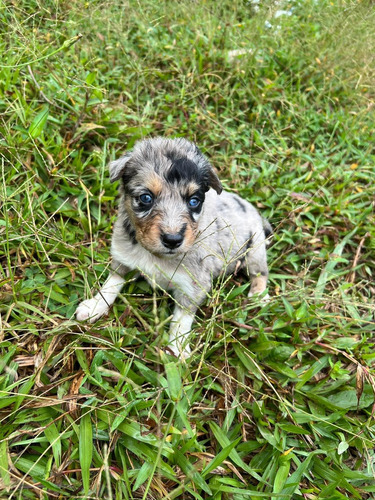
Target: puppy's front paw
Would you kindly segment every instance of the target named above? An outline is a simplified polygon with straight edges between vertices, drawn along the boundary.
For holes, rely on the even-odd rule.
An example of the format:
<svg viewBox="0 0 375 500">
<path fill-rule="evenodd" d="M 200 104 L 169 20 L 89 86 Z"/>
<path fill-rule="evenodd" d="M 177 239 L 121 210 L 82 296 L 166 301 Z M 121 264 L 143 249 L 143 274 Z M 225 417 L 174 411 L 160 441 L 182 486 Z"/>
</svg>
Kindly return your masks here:
<svg viewBox="0 0 375 500">
<path fill-rule="evenodd" d="M 174 356 L 182 360 L 187 360 L 191 355 L 191 350 L 189 346 L 187 345 L 182 348 L 183 347 L 174 342 L 170 342 L 168 346 L 168 350 L 172 352 Z"/>
<path fill-rule="evenodd" d="M 84 321 L 88 320 L 91 324 L 95 322 L 102 316 L 107 313 L 109 309 L 107 305 L 103 300 L 99 300 L 95 298 L 91 298 L 93 299 L 88 299 L 79 304 L 76 310 L 76 319 L 79 321 Z"/>
</svg>

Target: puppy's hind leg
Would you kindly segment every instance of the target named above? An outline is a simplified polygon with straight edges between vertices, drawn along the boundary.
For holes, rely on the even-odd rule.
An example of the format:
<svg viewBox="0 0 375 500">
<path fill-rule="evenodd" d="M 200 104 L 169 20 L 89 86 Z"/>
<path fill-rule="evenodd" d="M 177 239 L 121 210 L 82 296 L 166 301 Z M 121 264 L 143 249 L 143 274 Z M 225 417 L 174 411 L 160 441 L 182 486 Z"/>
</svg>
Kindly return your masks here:
<svg viewBox="0 0 375 500">
<path fill-rule="evenodd" d="M 259 242 L 249 249 L 245 259 L 244 269 L 251 280 L 251 285 L 248 297 L 261 294 L 267 289 L 268 271 L 265 242 Z M 270 299 L 268 293 L 262 297 L 262 302 L 268 302 Z"/>
<path fill-rule="evenodd" d="M 261 294 L 266 290 L 267 286 L 267 276 L 265 276 L 261 274 L 260 274 L 253 277 L 250 290 L 247 297 L 251 297 L 255 295 L 259 295 Z M 261 301 L 265 303 L 269 301 L 270 299 L 268 293 L 263 297 L 262 297 Z"/>
<path fill-rule="evenodd" d="M 79 321 L 83 321 L 87 320 L 91 323 L 95 322 L 102 316 L 107 313 L 110 307 L 114 302 L 121 290 L 125 281 L 123 275 L 128 271 L 122 266 L 115 267 L 115 263 L 111 266 L 116 270 L 111 272 L 103 286 L 99 291 L 92 299 L 88 299 L 81 302 L 76 310 L 76 319 Z"/>
</svg>

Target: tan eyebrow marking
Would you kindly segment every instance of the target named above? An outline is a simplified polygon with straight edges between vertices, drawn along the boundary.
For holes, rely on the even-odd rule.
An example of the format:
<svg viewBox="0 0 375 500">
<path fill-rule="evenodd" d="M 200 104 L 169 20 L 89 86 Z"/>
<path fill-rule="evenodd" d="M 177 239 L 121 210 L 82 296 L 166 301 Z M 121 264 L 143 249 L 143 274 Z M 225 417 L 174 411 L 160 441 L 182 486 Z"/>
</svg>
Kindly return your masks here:
<svg viewBox="0 0 375 500">
<path fill-rule="evenodd" d="M 197 184 L 193 182 L 190 182 L 188 185 L 183 187 L 183 190 L 181 190 L 181 194 L 188 197 L 193 196 L 200 188 L 201 187 Z"/>
<path fill-rule="evenodd" d="M 158 196 L 161 192 L 163 188 L 163 184 L 162 181 L 158 175 L 154 174 L 148 178 L 145 187 L 156 196 Z"/>
</svg>

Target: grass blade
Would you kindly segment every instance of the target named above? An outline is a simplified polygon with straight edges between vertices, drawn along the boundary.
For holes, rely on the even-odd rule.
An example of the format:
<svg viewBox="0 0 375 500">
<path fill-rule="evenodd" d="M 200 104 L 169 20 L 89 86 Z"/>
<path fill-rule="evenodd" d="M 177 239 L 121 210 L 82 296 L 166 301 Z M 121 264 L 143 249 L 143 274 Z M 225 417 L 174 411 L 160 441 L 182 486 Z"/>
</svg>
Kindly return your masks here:
<svg viewBox="0 0 375 500">
<path fill-rule="evenodd" d="M 46 427 L 44 432 L 49 442 L 52 447 L 54 457 L 56 464 L 57 468 L 58 467 L 60 466 L 61 458 L 62 447 L 61 444 L 61 437 L 59 432 L 55 424 L 53 422 Z"/>
<path fill-rule="evenodd" d="M 82 477 L 84 493 L 87 495 L 89 491 L 90 487 L 90 468 L 92 460 L 93 452 L 93 434 L 92 430 L 91 415 L 89 411 L 81 417 L 79 429 L 79 461 L 80 461 Z"/>
<path fill-rule="evenodd" d="M 229 456 L 235 464 L 247 472 L 259 481 L 264 482 L 261 477 L 246 464 L 241 458 L 237 451 L 233 448 L 229 454 Z M 209 425 L 215 437 L 223 449 L 231 445 L 230 440 L 215 422 L 209 422 Z"/>
<path fill-rule="evenodd" d="M 8 450 L 7 441 L 5 440 L 1 440 L 0 443 L 0 476 L 2 480 L 5 487 L 8 487 L 10 484 L 9 463 L 8 458 Z"/>
<path fill-rule="evenodd" d="M 177 401 L 181 398 L 182 390 L 182 382 L 178 367 L 175 362 L 170 362 L 165 365 L 165 369 L 168 385 L 169 392 L 171 397 L 173 401 Z"/>
<path fill-rule="evenodd" d="M 40 112 L 36 115 L 29 128 L 29 133 L 34 139 L 40 136 L 46 124 L 48 118 L 49 112 L 49 108 L 48 106 L 44 106 Z"/>
<path fill-rule="evenodd" d="M 184 455 L 177 450 L 175 453 L 175 459 L 177 464 L 186 475 L 195 485 L 200 487 L 204 491 L 212 496 L 211 490 L 205 481 L 202 476 L 194 467 Z"/>
<path fill-rule="evenodd" d="M 231 452 L 237 445 L 241 440 L 241 438 L 239 438 L 232 443 L 221 450 L 218 454 L 212 461 L 208 463 L 204 470 L 202 472 L 202 476 L 203 478 L 213 470 L 221 465 L 224 461 L 229 456 Z"/>
</svg>

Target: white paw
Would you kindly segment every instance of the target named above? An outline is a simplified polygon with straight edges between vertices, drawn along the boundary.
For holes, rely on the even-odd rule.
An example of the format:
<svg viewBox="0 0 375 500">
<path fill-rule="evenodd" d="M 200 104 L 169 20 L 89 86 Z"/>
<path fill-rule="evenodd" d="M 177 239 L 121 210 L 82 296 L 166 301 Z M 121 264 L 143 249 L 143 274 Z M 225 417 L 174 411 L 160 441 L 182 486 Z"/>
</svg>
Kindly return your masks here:
<svg viewBox="0 0 375 500">
<path fill-rule="evenodd" d="M 248 294 L 248 298 L 254 297 L 258 299 L 261 304 L 267 304 L 271 299 L 268 293 L 266 293 L 263 297 L 261 293 L 255 292 L 251 292 L 251 290 Z"/>
<path fill-rule="evenodd" d="M 88 320 L 91 324 L 95 322 L 102 316 L 107 313 L 109 309 L 107 305 L 104 301 L 100 299 L 92 298 L 93 299 L 88 299 L 79 304 L 76 310 L 76 319 L 79 321 L 84 321 Z"/>
<path fill-rule="evenodd" d="M 171 342 L 168 346 L 168 350 L 172 352 L 176 357 L 182 360 L 187 360 L 191 355 L 191 351 L 190 347 L 186 344 L 183 348 L 180 343 Z"/>
</svg>

